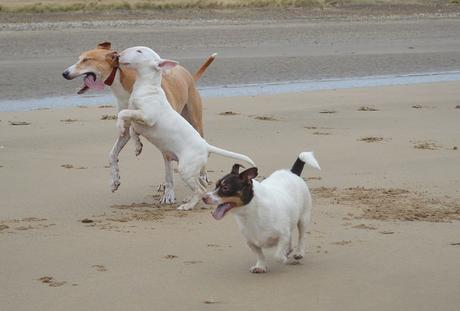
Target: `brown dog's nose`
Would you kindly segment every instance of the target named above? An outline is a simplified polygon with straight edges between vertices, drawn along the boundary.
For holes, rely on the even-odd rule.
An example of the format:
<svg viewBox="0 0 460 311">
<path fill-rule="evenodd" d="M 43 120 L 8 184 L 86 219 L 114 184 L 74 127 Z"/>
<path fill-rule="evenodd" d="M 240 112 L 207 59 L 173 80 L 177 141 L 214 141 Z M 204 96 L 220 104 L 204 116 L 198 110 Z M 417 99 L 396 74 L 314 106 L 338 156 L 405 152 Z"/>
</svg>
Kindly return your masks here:
<svg viewBox="0 0 460 311">
<path fill-rule="evenodd" d="M 70 79 L 69 76 L 69 71 L 67 70 L 63 72 L 62 75 L 65 79 L 69 80 Z"/>
</svg>

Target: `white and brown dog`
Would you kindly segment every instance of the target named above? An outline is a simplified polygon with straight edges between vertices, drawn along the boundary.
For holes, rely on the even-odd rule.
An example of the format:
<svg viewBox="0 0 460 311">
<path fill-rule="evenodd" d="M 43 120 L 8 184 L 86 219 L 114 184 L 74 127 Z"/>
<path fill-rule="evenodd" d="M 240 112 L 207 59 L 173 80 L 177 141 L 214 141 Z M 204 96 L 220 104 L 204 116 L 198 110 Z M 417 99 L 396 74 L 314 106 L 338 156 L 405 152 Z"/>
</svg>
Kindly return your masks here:
<svg viewBox="0 0 460 311">
<path fill-rule="evenodd" d="M 127 68 L 120 68 L 118 62 L 118 54 L 112 50 L 110 42 L 102 42 L 95 49 L 83 52 L 80 56 L 78 62 L 66 69 L 63 73 L 64 78 L 70 80 L 80 76 L 84 76 L 84 83 L 77 94 L 82 94 L 91 88 L 96 89 L 102 89 L 104 85 L 108 85 L 117 99 L 117 112 L 129 107 L 129 98 L 132 92 L 136 77 L 134 70 Z M 202 105 L 201 98 L 196 88 L 195 83 L 201 76 L 214 59 L 217 54 L 212 54 L 193 76 L 183 66 L 177 66 L 163 75 L 161 85 L 171 106 L 179 113 L 203 136 Z M 109 159 L 111 166 L 112 181 L 111 186 L 112 191 L 116 191 L 120 185 L 118 158 L 119 154 L 130 138 L 128 131 L 126 135 L 118 137 L 110 153 Z M 166 184 L 173 174 L 172 164 L 164 154 L 165 168 L 165 176 Z M 170 204 L 175 202 L 174 192 L 162 197 L 161 202 Z M 136 155 L 140 154 L 142 146 L 139 141 L 136 145 Z M 205 168 L 201 172 L 201 177 L 207 181 Z M 125 126 L 129 127 L 129 122 L 125 122 Z"/>
<path fill-rule="evenodd" d="M 267 271 L 267 267 L 262 249 L 277 246 L 275 257 L 280 261 L 287 264 L 293 263 L 303 258 L 305 251 L 305 232 L 310 219 L 312 203 L 308 186 L 300 176 L 305 163 L 315 168 L 320 169 L 319 165 L 312 152 L 302 152 L 298 157 L 291 170 L 277 170 L 260 183 L 254 179 L 258 174 L 256 166 L 239 173 L 240 164 L 235 164 L 230 172 L 216 183 L 216 189 L 203 196 L 203 201 L 208 204 L 218 204 L 212 215 L 217 220 L 222 219 L 228 211 L 232 211 L 243 234 L 247 240 L 248 245 L 257 257 L 256 265 L 249 270 L 254 273 L 263 273 Z M 298 230 L 298 243 L 296 249 L 292 249 L 292 237 L 296 226 Z"/>
<path fill-rule="evenodd" d="M 131 47 L 120 53 L 119 62 L 122 67 L 127 67 L 136 71 L 137 76 L 129 102 L 129 109 L 124 109 L 119 112 L 117 124 L 121 136 L 127 135 L 127 128 L 126 123 L 131 124 L 131 136 L 138 141 L 138 134 L 142 135 L 159 149 L 169 161 L 173 160 L 179 162 L 178 171 L 184 181 L 195 194 L 190 201 L 178 207 L 181 211 L 193 208 L 199 201 L 206 188 L 200 177 L 200 172 L 207 162 L 210 153 L 215 153 L 224 156 L 245 161 L 253 165 L 253 161 L 247 156 L 218 148 L 207 143 L 192 126 L 173 109 L 169 103 L 161 86 L 162 73 L 177 66 L 177 62 L 160 58 L 152 49 L 145 47 Z M 165 196 L 175 187 L 172 177 L 165 185 Z"/>
</svg>

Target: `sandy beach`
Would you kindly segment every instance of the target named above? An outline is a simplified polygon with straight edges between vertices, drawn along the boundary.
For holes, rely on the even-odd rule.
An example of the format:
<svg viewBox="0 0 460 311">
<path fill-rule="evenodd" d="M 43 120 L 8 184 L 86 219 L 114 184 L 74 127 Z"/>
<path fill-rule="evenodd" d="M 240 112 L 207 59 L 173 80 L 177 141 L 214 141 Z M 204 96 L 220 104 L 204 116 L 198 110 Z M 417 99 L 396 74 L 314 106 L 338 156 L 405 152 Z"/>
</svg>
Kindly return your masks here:
<svg viewBox="0 0 460 311">
<path fill-rule="evenodd" d="M 190 212 L 178 212 L 171 206 L 159 206 L 156 187 L 162 181 L 163 165 L 160 154 L 153 146 L 146 144 L 143 153 L 136 159 L 132 143 L 120 154 L 121 188 L 113 195 L 109 189 L 108 152 L 115 138 L 115 120 L 101 120 L 101 116 L 114 114 L 114 107 L 82 107 L 1 114 L 0 131 L 0 301 L 2 310 L 292 310 L 457 310 L 460 303 L 460 245 L 460 187 L 459 146 L 460 82 L 422 85 L 324 91 L 267 96 L 208 99 L 204 105 L 205 135 L 211 143 L 250 155 L 257 162 L 262 179 L 276 169 L 290 166 L 300 151 L 314 150 L 323 170 L 319 172 L 308 169 L 303 174 L 312 190 L 314 201 L 313 220 L 307 237 L 307 254 L 301 265 L 285 266 L 269 260 L 270 273 L 255 276 L 247 271 L 254 260 L 231 215 L 218 222 L 212 218 L 208 209 L 199 208 Z M 213 155 L 207 168 L 213 182 L 229 170 L 233 161 Z M 176 174 L 178 200 L 186 198 L 190 194 Z M 26 121 L 29 125 L 11 125 Z"/>
</svg>

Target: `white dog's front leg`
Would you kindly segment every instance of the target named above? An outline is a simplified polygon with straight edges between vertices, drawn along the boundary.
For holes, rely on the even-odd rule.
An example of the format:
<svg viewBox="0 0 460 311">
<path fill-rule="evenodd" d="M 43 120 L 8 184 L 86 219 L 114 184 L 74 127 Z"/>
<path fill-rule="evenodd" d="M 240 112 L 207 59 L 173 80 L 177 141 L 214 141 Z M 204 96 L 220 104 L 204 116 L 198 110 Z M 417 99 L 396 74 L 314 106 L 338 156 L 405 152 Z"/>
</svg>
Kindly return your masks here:
<svg viewBox="0 0 460 311">
<path fill-rule="evenodd" d="M 145 116 L 144 112 L 140 110 L 127 109 L 123 109 L 118 113 L 117 126 L 120 132 L 120 135 L 123 136 L 125 135 L 128 128 L 125 123 L 128 122 L 139 122 L 144 124 L 148 126 L 153 126 L 154 122 Z"/>
<path fill-rule="evenodd" d="M 130 137 L 129 135 L 124 135 L 126 136 L 119 136 L 116 141 L 111 150 L 109 156 L 109 164 L 110 162 L 112 180 L 111 185 L 111 191 L 114 192 L 119 188 L 120 184 L 119 168 L 118 163 L 118 158 L 119 154 L 128 141 L 129 141 Z"/>
<path fill-rule="evenodd" d="M 160 201 L 161 204 L 171 204 L 175 203 L 174 183 L 174 179 L 172 163 L 167 156 L 168 155 L 163 154 L 165 167 L 165 177 L 164 192 L 163 196 Z"/>
<path fill-rule="evenodd" d="M 143 147 L 142 141 L 141 143 L 140 139 L 139 134 L 135 131 L 133 126 L 131 126 L 130 129 L 130 135 L 133 139 L 135 144 L 135 155 L 138 156 L 139 156 L 142 151 Z"/>
<path fill-rule="evenodd" d="M 247 243 L 251 250 L 255 253 L 257 257 L 257 261 L 255 266 L 251 267 L 250 272 L 253 273 L 264 273 L 268 271 L 268 268 L 265 261 L 265 257 L 261 248 L 250 242 Z"/>
</svg>

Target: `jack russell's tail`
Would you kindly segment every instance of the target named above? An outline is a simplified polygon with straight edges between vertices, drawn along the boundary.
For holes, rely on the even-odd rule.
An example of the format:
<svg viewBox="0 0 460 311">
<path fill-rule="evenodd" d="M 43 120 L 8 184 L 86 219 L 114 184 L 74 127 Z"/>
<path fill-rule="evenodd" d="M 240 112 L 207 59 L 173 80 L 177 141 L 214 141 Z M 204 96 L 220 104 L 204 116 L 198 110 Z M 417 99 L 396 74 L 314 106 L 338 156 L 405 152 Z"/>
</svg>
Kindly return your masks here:
<svg viewBox="0 0 460 311">
<path fill-rule="evenodd" d="M 253 166 L 255 166 L 255 164 L 252 159 L 245 155 L 233 152 L 223 149 L 217 147 L 212 145 L 208 144 L 208 150 L 211 154 L 212 153 L 218 154 L 222 156 L 244 161 L 252 165 Z"/>
<path fill-rule="evenodd" d="M 314 156 L 313 152 L 303 152 L 299 154 L 299 155 L 291 169 L 291 172 L 299 176 L 301 175 L 305 163 L 314 168 L 321 170 L 321 169 L 317 161 Z"/>
<path fill-rule="evenodd" d="M 217 53 L 213 53 L 206 61 L 206 62 L 201 65 L 201 66 L 196 72 L 193 77 L 195 82 L 196 81 L 199 80 L 202 75 L 206 70 L 208 67 L 214 60 L 217 55 Z"/>
</svg>

